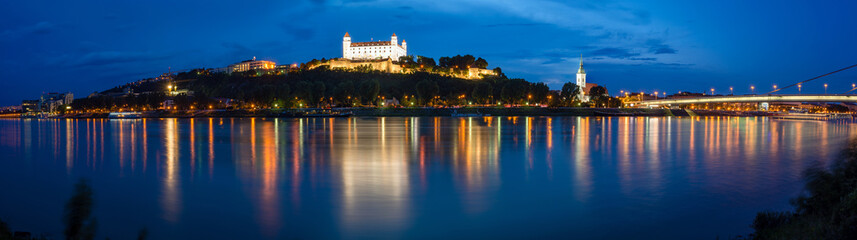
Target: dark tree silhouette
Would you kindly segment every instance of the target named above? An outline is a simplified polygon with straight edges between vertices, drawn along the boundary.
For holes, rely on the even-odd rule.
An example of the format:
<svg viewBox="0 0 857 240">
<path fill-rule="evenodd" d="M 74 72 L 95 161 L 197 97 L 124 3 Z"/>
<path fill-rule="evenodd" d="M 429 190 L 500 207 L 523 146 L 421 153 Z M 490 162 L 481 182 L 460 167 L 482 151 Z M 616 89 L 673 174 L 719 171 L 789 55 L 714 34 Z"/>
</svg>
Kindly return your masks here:
<svg viewBox="0 0 857 240">
<path fill-rule="evenodd" d="M 92 214 L 92 209 L 94 204 L 93 197 L 93 190 L 85 179 L 80 179 L 76 185 L 75 183 L 73 195 L 66 204 L 63 220 L 66 226 L 64 234 L 68 240 L 89 240 L 94 239 L 96 230 L 97 223 L 96 219 Z"/>
</svg>

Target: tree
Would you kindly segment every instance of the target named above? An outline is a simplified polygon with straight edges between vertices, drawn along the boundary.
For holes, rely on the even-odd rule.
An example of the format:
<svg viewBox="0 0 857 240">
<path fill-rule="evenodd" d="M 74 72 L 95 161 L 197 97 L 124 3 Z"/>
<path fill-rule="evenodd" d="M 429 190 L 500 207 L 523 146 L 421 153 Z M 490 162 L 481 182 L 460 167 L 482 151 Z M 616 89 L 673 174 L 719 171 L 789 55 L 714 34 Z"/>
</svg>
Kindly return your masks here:
<svg viewBox="0 0 857 240">
<path fill-rule="evenodd" d="M 346 102 L 349 104 L 346 106 L 350 106 L 350 98 L 354 97 L 354 84 L 352 81 L 348 80 L 349 81 L 344 81 L 339 83 L 336 87 L 334 91 L 334 97 L 340 102 Z"/>
<path fill-rule="evenodd" d="M 298 81 L 294 86 L 294 88 L 292 94 L 293 96 L 298 98 L 302 100 L 312 99 L 312 86 L 309 82 L 305 81 Z"/>
<path fill-rule="evenodd" d="M 66 239 L 75 240 L 89 240 L 94 239 L 97 223 L 95 218 L 92 214 L 92 208 L 94 203 L 93 198 L 93 191 L 86 180 L 82 179 L 75 185 L 73 194 L 66 204 L 63 221 L 66 225 L 65 233 Z"/>
<path fill-rule="evenodd" d="M 501 99 L 510 103 L 519 103 L 525 99 L 528 89 L 529 83 L 521 79 L 511 79 L 504 83 L 501 89 L 500 94 Z"/>
<path fill-rule="evenodd" d="M 592 96 L 605 96 L 607 95 L 607 91 L 605 87 L 601 86 L 596 86 L 592 88 L 591 88 L 589 92 L 589 95 Z"/>
<path fill-rule="evenodd" d="M 493 91 L 491 84 L 487 82 L 479 82 L 475 87 L 471 95 L 477 102 L 482 103 L 487 103 L 488 100 L 490 100 L 491 95 Z"/>
<path fill-rule="evenodd" d="M 7 223 L 3 222 L 1 218 L 0 220 L 0 239 L 13 239 L 13 234 L 9 227 Z"/>
<path fill-rule="evenodd" d="M 612 108 L 617 108 L 622 107 L 623 103 L 622 100 L 616 97 L 609 97 L 609 99 L 607 103 L 607 107 Z"/>
<path fill-rule="evenodd" d="M 531 86 L 531 90 L 532 100 L 536 102 L 541 103 L 545 102 L 550 91 L 548 86 L 544 83 L 537 83 Z"/>
<path fill-rule="evenodd" d="M 417 64 L 422 65 L 420 66 L 432 67 L 436 66 L 435 60 L 432 58 L 421 56 L 417 56 Z"/>
<path fill-rule="evenodd" d="M 412 64 L 414 62 L 413 57 L 412 55 L 408 55 L 406 56 L 400 56 L 398 60 L 399 63 L 402 64 Z"/>
<path fill-rule="evenodd" d="M 361 98 L 365 101 L 373 102 L 377 97 L 378 94 L 380 90 L 380 85 L 378 81 L 373 79 L 374 80 L 368 80 L 361 83 L 359 87 L 359 92 L 361 96 Z"/>
<path fill-rule="evenodd" d="M 596 86 L 592 88 L 591 88 L 589 92 L 590 97 L 590 101 L 592 101 L 595 107 L 605 107 L 608 100 L 609 96 L 607 96 L 607 89 L 602 86 Z"/>
<path fill-rule="evenodd" d="M 439 90 L 439 86 L 436 82 L 426 79 L 417 83 L 416 86 L 417 93 L 420 99 L 425 103 L 427 103 L 438 94 Z"/>
<path fill-rule="evenodd" d="M 446 68 L 451 68 L 452 66 L 452 62 L 450 57 L 440 57 L 438 62 L 439 64 L 439 66 Z"/>
<path fill-rule="evenodd" d="M 474 67 L 479 68 L 486 69 L 488 65 L 488 62 L 482 58 L 481 57 L 477 59 L 476 59 L 474 63 Z"/>
<path fill-rule="evenodd" d="M 571 105 L 571 103 L 577 102 L 581 99 L 578 98 L 580 92 L 580 88 L 577 84 L 570 82 L 566 82 L 563 86 L 560 93 L 560 96 L 565 104 L 566 106 Z"/>
<path fill-rule="evenodd" d="M 325 97 L 324 94 L 326 89 L 326 85 L 323 82 L 319 81 L 315 81 L 312 86 L 312 90 L 313 100 L 316 104 L 320 104 L 320 100 L 321 100 Z"/>
</svg>

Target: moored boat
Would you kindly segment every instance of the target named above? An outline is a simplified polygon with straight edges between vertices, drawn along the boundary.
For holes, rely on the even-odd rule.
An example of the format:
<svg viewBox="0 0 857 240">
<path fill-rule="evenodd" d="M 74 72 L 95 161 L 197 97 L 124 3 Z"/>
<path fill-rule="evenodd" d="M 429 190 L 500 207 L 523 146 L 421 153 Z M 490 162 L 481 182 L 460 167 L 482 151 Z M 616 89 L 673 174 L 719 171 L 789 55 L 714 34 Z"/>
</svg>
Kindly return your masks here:
<svg viewBox="0 0 857 240">
<path fill-rule="evenodd" d="M 109 119 L 138 119 L 142 117 L 140 112 L 110 112 L 108 116 Z"/>
</svg>

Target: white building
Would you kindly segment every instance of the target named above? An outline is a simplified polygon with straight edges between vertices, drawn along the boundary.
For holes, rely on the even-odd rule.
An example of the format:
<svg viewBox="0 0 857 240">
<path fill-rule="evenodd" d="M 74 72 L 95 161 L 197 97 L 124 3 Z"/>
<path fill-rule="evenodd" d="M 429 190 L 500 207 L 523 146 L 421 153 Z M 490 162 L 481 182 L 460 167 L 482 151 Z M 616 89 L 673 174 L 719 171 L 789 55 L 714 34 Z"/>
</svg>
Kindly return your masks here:
<svg viewBox="0 0 857 240">
<path fill-rule="evenodd" d="M 227 72 L 231 73 L 234 72 L 242 72 L 252 70 L 271 70 L 276 67 L 276 63 L 271 61 L 261 60 L 257 60 L 254 56 L 252 60 L 241 61 L 243 62 L 230 65 L 227 68 Z"/>
<path fill-rule="evenodd" d="M 391 36 L 391 41 L 352 42 L 350 36 L 347 32 L 343 38 L 342 48 L 343 52 L 343 58 L 350 60 L 364 60 L 385 59 L 389 58 L 397 62 L 400 56 L 407 56 L 407 48 L 406 41 L 403 40 L 401 45 L 398 44 L 397 37 L 395 33 Z"/>
<path fill-rule="evenodd" d="M 582 54 L 581 56 L 579 69 L 576 76 L 576 83 L 579 89 L 578 98 L 579 99 L 584 102 L 588 102 L 589 98 L 585 96 L 587 91 L 589 90 L 586 83 L 586 74 L 583 67 L 582 60 Z"/>
</svg>

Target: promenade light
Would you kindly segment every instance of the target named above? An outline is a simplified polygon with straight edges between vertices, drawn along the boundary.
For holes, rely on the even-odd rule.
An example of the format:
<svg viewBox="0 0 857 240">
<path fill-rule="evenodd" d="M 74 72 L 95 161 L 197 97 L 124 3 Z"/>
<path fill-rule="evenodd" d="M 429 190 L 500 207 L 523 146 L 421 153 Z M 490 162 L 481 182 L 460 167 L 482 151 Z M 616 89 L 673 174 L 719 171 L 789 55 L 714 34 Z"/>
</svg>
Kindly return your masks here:
<svg viewBox="0 0 857 240">
<path fill-rule="evenodd" d="M 825 90 L 825 94 L 827 94 L 827 89 L 828 85 L 826 82 L 824 85 Z"/>
<path fill-rule="evenodd" d="M 754 93 L 754 91 L 755 87 L 751 85 L 750 88 L 752 93 Z"/>
</svg>

